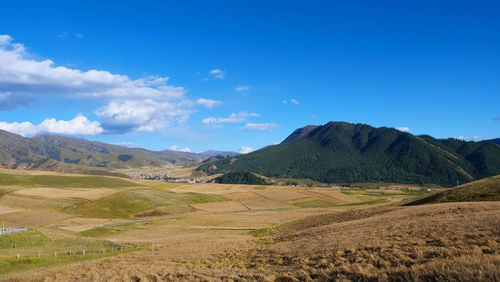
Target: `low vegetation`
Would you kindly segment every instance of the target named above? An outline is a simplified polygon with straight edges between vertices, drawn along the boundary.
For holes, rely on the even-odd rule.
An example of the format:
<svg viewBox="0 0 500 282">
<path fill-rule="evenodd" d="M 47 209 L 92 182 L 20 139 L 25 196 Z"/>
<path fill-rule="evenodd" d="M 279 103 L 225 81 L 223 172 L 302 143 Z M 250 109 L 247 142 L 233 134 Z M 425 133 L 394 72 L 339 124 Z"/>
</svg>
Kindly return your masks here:
<svg viewBox="0 0 500 282">
<path fill-rule="evenodd" d="M 163 191 L 156 189 L 134 189 L 120 192 L 92 201 L 79 204 L 66 209 L 65 211 L 73 214 L 90 217 L 101 218 L 134 218 L 134 215 L 138 214 L 140 215 L 147 211 L 162 207 L 173 207 L 178 210 L 182 206 L 187 210 L 190 204 L 206 203 L 210 202 L 225 201 L 226 199 L 220 196 L 216 195 L 196 193 L 178 193 Z"/>
<path fill-rule="evenodd" d="M 14 174 L 0 173 L 0 186 L 15 185 L 20 186 L 33 187 L 46 186 L 44 187 L 67 188 L 109 188 L 132 187 L 143 186 L 138 184 L 121 179 L 97 176 L 75 176 L 53 175 L 38 175 Z"/>
<path fill-rule="evenodd" d="M 77 262 L 112 256 L 122 253 L 139 250 L 145 246 L 130 244 L 123 244 L 100 240 L 88 240 L 84 238 L 59 237 L 51 238 L 40 233 L 34 230 L 29 231 L 4 235 L 0 235 L 0 275 L 19 271 L 23 271 L 46 266 L 52 266 Z"/>
<path fill-rule="evenodd" d="M 237 269 L 245 269 L 241 277 L 247 277 L 259 273 L 264 276 L 274 274 L 277 281 L 343 280 L 354 281 L 433 281 L 437 280 L 476 281 L 495 281 L 500 279 L 500 203 L 470 203 L 466 204 L 443 204 L 407 208 L 395 207 L 359 210 L 340 213 L 333 213 L 305 218 L 271 231 L 265 229 L 252 231 L 252 235 L 261 238 L 265 244 L 259 244 L 247 252 L 220 256 L 219 259 L 208 262 L 203 267 L 214 267 L 223 263 Z"/>
<path fill-rule="evenodd" d="M 458 187 L 438 192 L 428 196 L 406 203 L 406 205 L 416 205 L 434 203 L 457 202 L 487 201 L 500 201 L 500 174 L 499 176 L 495 176 L 462 185 Z"/>
</svg>

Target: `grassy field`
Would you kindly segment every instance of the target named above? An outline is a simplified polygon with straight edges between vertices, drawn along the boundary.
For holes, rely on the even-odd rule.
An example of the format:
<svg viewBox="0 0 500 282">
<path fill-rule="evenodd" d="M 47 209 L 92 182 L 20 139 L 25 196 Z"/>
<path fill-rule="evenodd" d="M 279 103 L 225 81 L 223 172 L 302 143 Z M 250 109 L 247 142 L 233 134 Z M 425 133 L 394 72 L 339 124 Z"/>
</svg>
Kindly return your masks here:
<svg viewBox="0 0 500 282">
<path fill-rule="evenodd" d="M 133 215 L 143 213 L 146 211 L 168 214 L 169 209 L 159 207 L 171 207 L 173 212 L 183 210 L 183 206 L 187 211 L 190 204 L 203 203 L 221 201 L 226 201 L 223 197 L 216 195 L 205 194 L 189 192 L 190 193 L 177 193 L 162 191 L 155 189 L 137 189 L 133 190 L 124 191 L 107 196 L 94 201 L 87 202 L 73 206 L 65 210 L 66 212 L 77 215 L 89 217 L 114 218 L 133 218 Z"/>
<path fill-rule="evenodd" d="M 94 176 L 77 176 L 55 175 L 34 175 L 12 174 L 0 173 L 0 186 L 7 186 L 11 185 L 31 187 L 38 187 L 43 186 L 47 187 L 68 188 L 110 188 L 133 187 L 142 186 L 135 183 L 118 178 Z"/>
<path fill-rule="evenodd" d="M 437 192 L 406 203 L 406 205 L 414 205 L 434 203 L 456 202 L 479 201 L 500 201 L 500 176 L 495 176 L 461 185 L 457 187 L 443 191 Z"/>
<path fill-rule="evenodd" d="M 82 261 L 91 260 L 111 256 L 121 252 L 128 252 L 138 250 L 145 247 L 137 245 L 117 243 L 100 240 L 88 240 L 81 237 L 71 238 L 56 236 L 47 236 L 35 230 L 30 230 L 25 232 L 1 235 L 0 240 L 0 273 L 4 273 L 25 271 L 46 266 L 52 266 Z"/>
<path fill-rule="evenodd" d="M 381 184 L 341 188 L 202 184 L 176 184 L 122 179 L 102 176 L 81 177 L 39 172 L 8 173 L 2 171 L 10 183 L 0 185 L 0 220 L 5 220 L 8 226 L 28 226 L 29 232 L 0 236 L 0 278 L 10 281 L 49 280 L 63 281 L 156 280 L 275 280 L 311 279 L 322 280 L 329 278 L 353 280 L 415 280 L 432 277 L 441 269 L 446 269 L 443 280 L 467 280 L 472 277 L 495 278 L 498 264 L 500 203 L 465 203 L 402 207 L 398 205 L 435 193 L 427 187 Z M 488 190 L 492 180 L 485 180 L 475 193 Z M 147 222 L 110 226 L 139 220 Z M 76 182 L 65 186 L 73 177 Z"/>
</svg>

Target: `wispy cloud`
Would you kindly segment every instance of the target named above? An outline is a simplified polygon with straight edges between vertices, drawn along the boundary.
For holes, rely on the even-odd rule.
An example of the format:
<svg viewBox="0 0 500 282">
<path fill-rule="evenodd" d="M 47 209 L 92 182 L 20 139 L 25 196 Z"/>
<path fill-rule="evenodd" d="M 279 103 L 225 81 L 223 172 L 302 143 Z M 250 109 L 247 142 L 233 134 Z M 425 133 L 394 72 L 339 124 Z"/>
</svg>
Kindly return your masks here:
<svg viewBox="0 0 500 282">
<path fill-rule="evenodd" d="M 208 72 L 209 73 L 209 77 L 207 78 L 218 79 L 224 79 L 225 77 L 225 71 L 220 69 L 213 69 Z"/>
<path fill-rule="evenodd" d="M 217 105 L 221 104 L 223 102 L 219 101 L 210 99 L 200 98 L 197 101 L 198 104 L 203 105 L 210 109 Z"/>
<path fill-rule="evenodd" d="M 4 130 L 24 136 L 31 136 L 44 133 L 71 135 L 98 135 L 102 133 L 103 129 L 98 121 L 89 121 L 84 115 L 79 114 L 73 119 L 68 121 L 52 119 L 46 119 L 39 124 L 34 125 L 30 122 L 22 122 L 20 123 L 16 122 L 10 123 L 4 122 L 0 122 L 0 129 Z"/>
<path fill-rule="evenodd" d="M 249 153 L 253 151 L 254 150 L 250 147 L 243 146 L 242 148 L 241 146 L 239 153 L 241 154 L 245 154 Z"/>
<path fill-rule="evenodd" d="M 111 144 L 121 146 L 128 146 L 126 147 L 133 146 L 137 146 L 141 145 L 134 142 L 112 142 L 114 143 L 109 143 Z"/>
<path fill-rule="evenodd" d="M 247 121 L 249 118 L 254 117 L 259 117 L 260 115 L 256 113 L 247 113 L 246 111 L 242 111 L 238 113 L 233 113 L 231 114 L 227 117 L 210 117 L 206 118 L 201 122 L 204 124 L 213 124 L 232 123 L 238 123 Z"/>
<path fill-rule="evenodd" d="M 285 104 L 289 103 L 296 104 L 296 105 L 299 104 L 298 100 L 294 99 L 289 99 L 291 100 L 283 100 L 282 103 Z"/>
<path fill-rule="evenodd" d="M 404 132 L 410 132 L 410 128 L 408 127 L 396 127 L 397 130 Z"/>
<path fill-rule="evenodd" d="M 183 152 L 192 152 L 190 148 L 186 147 L 182 148 L 178 148 L 178 146 L 176 145 L 172 146 L 169 149 L 169 150 Z"/>
<path fill-rule="evenodd" d="M 245 92 L 249 91 L 251 87 L 247 85 L 240 85 L 242 86 L 237 86 L 235 89 L 236 92 Z"/>
<path fill-rule="evenodd" d="M 247 123 L 245 126 L 240 128 L 240 129 L 249 130 L 269 130 L 280 126 L 276 123 Z"/>
<path fill-rule="evenodd" d="M 457 138 L 457 139 L 465 141 L 479 141 L 485 139 L 483 136 L 460 136 L 458 137 Z"/>
</svg>

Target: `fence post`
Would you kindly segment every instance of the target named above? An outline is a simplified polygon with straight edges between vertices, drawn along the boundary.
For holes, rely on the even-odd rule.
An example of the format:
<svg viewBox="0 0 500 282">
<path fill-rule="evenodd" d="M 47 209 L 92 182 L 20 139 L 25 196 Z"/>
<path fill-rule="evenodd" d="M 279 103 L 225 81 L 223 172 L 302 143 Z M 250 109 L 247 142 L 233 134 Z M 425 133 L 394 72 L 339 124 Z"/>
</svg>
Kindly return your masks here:
<svg viewBox="0 0 500 282">
<path fill-rule="evenodd" d="M 83 249 L 83 254 L 85 257 L 85 249 Z"/>
<path fill-rule="evenodd" d="M 57 259 L 57 251 L 54 251 L 54 255 Z"/>
<path fill-rule="evenodd" d="M 42 257 L 41 256 L 41 251 L 39 250 L 38 254 L 38 258 Z"/>
<path fill-rule="evenodd" d="M 17 260 L 21 259 L 20 258 L 20 254 L 18 252 L 17 256 Z"/>
</svg>

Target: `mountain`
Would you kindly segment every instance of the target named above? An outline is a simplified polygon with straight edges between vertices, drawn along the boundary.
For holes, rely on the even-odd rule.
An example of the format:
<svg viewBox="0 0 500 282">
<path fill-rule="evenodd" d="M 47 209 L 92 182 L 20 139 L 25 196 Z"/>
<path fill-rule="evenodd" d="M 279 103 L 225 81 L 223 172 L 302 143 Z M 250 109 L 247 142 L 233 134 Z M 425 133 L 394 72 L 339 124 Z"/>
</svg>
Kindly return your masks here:
<svg viewBox="0 0 500 282">
<path fill-rule="evenodd" d="M 31 138 L 27 138 L 1 130 L 0 131 L 0 167 L 9 168 L 40 169 L 46 170 L 71 171 L 79 172 L 91 169 L 108 169 L 153 166 L 167 166 L 177 164 L 181 165 L 201 161 L 202 157 L 189 155 L 179 152 L 155 152 L 143 149 L 135 148 L 129 148 L 121 146 L 86 140 L 54 135 L 39 135 Z"/>
<path fill-rule="evenodd" d="M 494 138 L 496 139 L 484 140 L 487 142 L 491 142 L 496 144 L 500 146 L 500 138 Z"/>
<path fill-rule="evenodd" d="M 225 151 L 209 150 L 202 152 L 196 154 L 199 156 L 205 157 L 224 156 L 232 156 L 239 155 L 239 152 Z"/>
<path fill-rule="evenodd" d="M 379 181 L 405 183 L 431 183 L 449 186 L 467 182 L 494 175 L 500 174 L 500 147 L 490 142 L 468 142 L 455 139 L 436 139 L 430 136 L 417 136 L 388 127 L 377 128 L 364 124 L 352 124 L 344 122 L 331 122 L 321 126 L 309 126 L 296 130 L 280 144 L 262 149 L 248 154 L 207 162 L 196 168 L 210 174 L 222 173 L 230 171 L 247 171 L 270 177 L 291 178 L 307 178 L 323 182 L 334 183 L 375 182 Z"/>
<path fill-rule="evenodd" d="M 231 151 L 223 151 L 211 150 L 207 150 L 207 151 L 195 153 L 193 152 L 182 152 L 186 155 L 189 155 L 196 156 L 204 158 L 209 158 L 217 156 L 232 156 L 239 155 L 239 153 Z M 166 151 L 173 152 L 179 152 L 177 151 L 168 150 Z"/>
<path fill-rule="evenodd" d="M 405 204 L 405 206 L 425 204 L 451 202 L 462 202 L 485 201 L 500 201 L 500 175 L 496 176 L 490 177 L 465 184 L 443 191 L 438 192 L 410 202 Z"/>
</svg>

